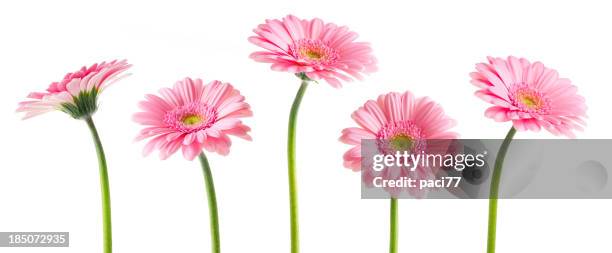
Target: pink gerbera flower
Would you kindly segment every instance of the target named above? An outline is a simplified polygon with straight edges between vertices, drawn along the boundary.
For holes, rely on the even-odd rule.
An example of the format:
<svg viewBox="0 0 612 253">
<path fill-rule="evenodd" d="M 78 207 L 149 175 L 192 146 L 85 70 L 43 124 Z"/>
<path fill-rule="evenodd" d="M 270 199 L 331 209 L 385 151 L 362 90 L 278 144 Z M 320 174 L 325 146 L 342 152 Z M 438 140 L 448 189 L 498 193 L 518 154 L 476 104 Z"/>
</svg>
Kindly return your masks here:
<svg viewBox="0 0 612 253">
<path fill-rule="evenodd" d="M 97 64 L 93 64 L 90 68 L 84 67 L 73 73 L 68 73 L 61 81 L 51 83 L 45 92 L 34 92 L 27 95 L 30 100 L 19 103 L 17 112 L 25 112 L 24 119 L 39 115 L 50 111 L 57 110 L 63 111 L 76 119 L 83 119 L 90 129 L 96 149 L 99 164 L 100 182 L 102 197 L 102 204 L 103 214 L 102 218 L 103 228 L 103 252 L 112 252 L 112 241 L 110 195 L 109 179 L 107 169 L 106 159 L 98 131 L 94 123 L 92 116 L 97 109 L 97 99 L 99 94 L 112 83 L 128 75 L 123 73 L 131 67 L 126 60 L 118 61 L 115 60 L 108 63 L 104 62 Z"/>
<path fill-rule="evenodd" d="M 575 137 L 574 130 L 582 130 L 585 124 L 586 107 L 584 98 L 577 94 L 577 88 L 571 84 L 570 80 L 563 78 L 559 78 L 557 71 L 547 68 L 541 62 L 530 63 L 527 59 L 510 56 L 508 59 L 488 57 L 488 63 L 480 63 L 476 65 L 476 72 L 471 73 L 472 83 L 481 89 L 474 93 L 480 98 L 494 105 L 486 110 L 485 116 L 501 122 L 512 121 L 513 125 L 508 132 L 498 152 L 490 182 L 487 252 L 495 252 L 497 209 L 497 202 L 504 160 L 513 138 L 517 130 L 524 131 L 528 130 L 537 131 L 543 128 L 556 135 L 564 135 L 571 138 Z"/>
<path fill-rule="evenodd" d="M 268 20 L 253 30 L 257 35 L 249 38 L 250 42 L 267 50 L 252 53 L 249 57 L 259 62 L 272 63 L 271 68 L 277 71 L 284 71 L 294 73 L 301 73 L 314 80 L 323 79 L 334 87 L 342 87 L 339 79 L 350 82 L 353 78 L 362 79 L 362 74 L 376 71 L 376 62 L 369 44 L 364 42 L 355 42 L 358 36 L 355 32 L 350 31 L 346 26 L 338 26 L 332 23 L 325 23 L 317 18 L 311 20 L 299 19 L 291 14 L 280 20 L 276 19 Z"/>
<path fill-rule="evenodd" d="M 575 137 L 573 130 L 582 130 L 585 123 L 586 107 L 584 98 L 577 94 L 577 88 L 571 84 L 570 79 L 560 78 L 556 70 L 547 68 L 540 62 L 531 63 L 525 59 L 511 56 L 506 59 L 488 57 L 488 63 L 480 63 L 476 65 L 476 72 L 471 73 L 472 83 L 481 89 L 474 93 L 480 98 L 494 105 L 486 110 L 485 115 L 497 121 L 512 121 L 514 127 L 521 131 L 530 130 L 537 131 L 543 128 L 556 135 L 564 135 L 570 137 Z"/>
<path fill-rule="evenodd" d="M 457 134 L 449 130 L 455 125 L 455 121 L 447 116 L 441 107 L 427 97 L 416 98 L 408 91 L 402 94 L 394 92 L 380 95 L 376 101 L 370 100 L 352 114 L 352 117 L 359 126 L 343 129 L 340 141 L 353 146 L 344 155 L 344 166 L 355 171 L 360 171 L 362 162 L 362 147 L 365 155 L 372 154 L 387 154 L 402 150 L 418 153 L 422 151 L 429 153 L 435 153 L 444 152 L 444 148 L 440 149 L 442 145 L 435 147 L 428 147 L 430 142 L 426 140 L 456 139 Z M 371 185 L 372 179 L 379 176 L 383 179 L 390 180 L 406 177 L 416 180 L 430 179 L 434 177 L 436 168 L 420 167 L 413 171 L 405 168 L 387 167 L 378 172 L 371 170 L 372 166 L 367 166 L 362 173 L 362 179 L 366 185 Z M 398 203 L 397 198 L 402 191 L 407 190 L 413 196 L 422 197 L 425 191 L 421 191 L 415 188 L 401 189 L 385 188 L 391 194 L 390 201 L 390 229 L 389 252 L 397 252 L 398 242 L 398 226 L 397 222 L 398 210 Z M 437 150 L 433 152 L 429 152 L 433 149 Z M 364 165 L 369 163 L 364 161 Z"/>
<path fill-rule="evenodd" d="M 339 141 L 354 146 L 344 154 L 344 166 L 358 172 L 361 164 L 361 140 L 385 140 L 401 146 L 403 141 L 409 141 L 415 143 L 429 139 L 452 139 L 457 137 L 457 133 L 449 131 L 457 123 L 445 114 L 442 107 L 427 97 L 415 98 L 408 90 L 402 94 L 396 92 L 380 95 L 376 101 L 370 100 L 354 112 L 351 116 L 359 126 L 344 129 Z M 387 153 L 386 148 L 381 147 L 380 153 Z"/>
<path fill-rule="evenodd" d="M 125 60 L 120 61 L 114 60 L 115 61 L 98 63 L 94 64 L 88 68 L 84 66 L 79 70 L 73 73 L 68 73 L 61 81 L 51 83 L 45 92 L 35 92 L 31 93 L 27 96 L 30 100 L 19 103 L 18 112 L 25 112 L 24 120 L 25 119 L 55 110 L 60 110 L 78 119 L 91 116 L 97 109 L 97 97 L 105 88 L 123 77 L 128 75 L 123 73 L 132 66 Z"/>
<path fill-rule="evenodd" d="M 303 20 L 290 14 L 281 20 L 276 19 L 268 20 L 254 29 L 256 35 L 249 38 L 250 42 L 266 50 L 253 53 L 249 56 L 257 62 L 271 63 L 271 69 L 293 73 L 301 80 L 301 85 L 296 95 L 290 111 L 288 130 L 287 157 L 290 203 L 290 224 L 291 252 L 299 252 L 299 234 L 296 167 L 295 151 L 296 137 L 296 122 L 300 104 L 310 82 L 322 79 L 334 87 L 341 87 L 340 79 L 346 81 L 351 81 L 355 78 L 362 79 L 362 74 L 376 71 L 376 60 L 371 53 L 372 51 L 368 43 L 355 41 L 358 35 L 344 26 L 339 27 L 331 23 L 324 23 L 321 19 Z"/>
<path fill-rule="evenodd" d="M 139 106 L 144 111 L 134 114 L 134 121 L 146 126 L 138 135 L 137 140 L 152 138 L 145 147 L 143 153 L 148 156 L 154 149 L 159 149 L 160 159 L 165 159 L 181 148 L 184 156 L 187 160 L 193 160 L 204 149 L 224 155 L 228 155 L 231 142 L 228 136 L 232 135 L 248 140 L 252 139 L 248 134 L 250 128 L 242 123 L 240 118 L 253 115 L 248 104 L 244 101 L 244 97 L 228 83 L 223 83 L 219 81 L 213 81 L 208 84 L 204 85 L 201 79 L 194 79 L 186 78 L 176 83 L 173 88 L 164 88 L 159 91 L 161 96 L 146 94 L 146 100 L 140 102 Z"/>
<path fill-rule="evenodd" d="M 385 154 L 394 153 L 394 150 L 408 148 L 414 153 L 418 153 L 422 150 L 433 154 L 431 147 L 426 147 L 426 140 L 453 139 L 459 135 L 449 130 L 456 124 L 454 120 L 448 117 L 440 106 L 427 97 L 415 98 L 411 92 L 399 93 L 394 92 L 380 95 L 376 101 L 370 100 L 352 114 L 352 117 L 359 126 L 344 129 L 339 141 L 354 146 L 344 154 L 344 166 L 355 171 L 361 170 L 362 156 L 362 140 L 376 140 L 377 146 L 376 152 Z M 385 175 L 389 177 L 410 176 L 416 179 L 422 179 L 431 178 L 435 173 L 434 168 L 421 167 L 412 173 L 406 171 L 401 175 Z M 364 179 L 367 184 L 371 175 L 366 174 Z M 415 192 L 410 193 L 414 196 L 419 194 Z M 436 153 L 444 150 L 435 150 Z"/>
</svg>

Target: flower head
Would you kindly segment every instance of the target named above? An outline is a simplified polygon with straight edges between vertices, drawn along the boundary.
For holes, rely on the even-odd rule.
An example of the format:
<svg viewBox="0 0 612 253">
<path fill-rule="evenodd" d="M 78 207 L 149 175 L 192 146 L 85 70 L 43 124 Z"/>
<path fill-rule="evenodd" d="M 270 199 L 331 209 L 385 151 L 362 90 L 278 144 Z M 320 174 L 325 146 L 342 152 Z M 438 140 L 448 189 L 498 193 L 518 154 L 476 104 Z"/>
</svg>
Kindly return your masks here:
<svg viewBox="0 0 612 253">
<path fill-rule="evenodd" d="M 110 62 L 96 63 L 89 67 L 83 67 L 79 70 L 75 72 L 66 74 L 64 78 L 60 81 L 51 83 L 45 92 L 35 92 L 31 93 L 27 96 L 30 100 L 20 102 L 17 111 L 25 113 L 24 119 L 39 115 L 50 111 L 57 110 L 65 112 L 74 118 L 79 119 L 91 116 L 97 109 L 97 99 L 100 94 L 107 86 L 128 75 L 123 73 L 132 66 L 125 60 L 119 61 L 115 60 Z"/>
<path fill-rule="evenodd" d="M 376 60 L 368 43 L 355 41 L 358 35 L 344 26 L 338 26 L 332 23 L 325 23 L 321 20 L 316 18 L 312 20 L 299 19 L 291 14 L 280 20 L 276 19 L 268 20 L 254 29 L 256 35 L 249 38 L 250 42 L 266 50 L 252 53 L 249 57 L 259 62 L 270 63 L 273 70 L 297 73 L 303 73 L 309 78 L 315 80 L 323 79 L 336 88 L 341 86 L 339 79 L 350 82 L 353 78 L 362 79 L 362 73 L 370 73 L 376 71 Z"/>
<path fill-rule="evenodd" d="M 252 115 L 250 107 L 238 90 L 234 89 L 232 85 L 218 81 L 213 81 L 208 84 L 204 85 L 201 79 L 186 79 L 176 82 L 173 88 L 164 88 L 159 91 L 160 96 L 150 94 L 145 96 L 145 100 L 140 102 L 139 106 L 143 111 L 135 114 L 133 118 L 137 122 L 146 126 L 139 134 L 135 140 L 151 138 L 144 148 L 143 153 L 148 156 L 154 149 L 159 149 L 160 159 L 165 159 L 181 148 L 185 159 L 192 160 L 204 149 L 224 155 L 228 155 L 231 142 L 228 135 L 232 135 L 248 140 L 252 139 L 248 134 L 250 128 L 242 123 L 240 118 Z"/>
<path fill-rule="evenodd" d="M 485 116 L 501 122 L 512 121 L 514 127 L 518 130 L 523 131 L 527 130 L 538 131 L 543 128 L 556 135 L 564 135 L 571 138 L 576 137 L 572 130 L 582 130 L 585 123 L 586 107 L 584 98 L 577 94 L 577 88 L 567 79 L 559 77 L 557 71 L 548 68 L 539 62 L 531 63 L 525 59 L 511 56 L 506 59 L 488 57 L 488 63 L 480 63 L 476 65 L 476 72 L 471 73 L 471 83 L 480 88 L 474 95 L 494 105 L 486 110 Z"/>
<path fill-rule="evenodd" d="M 394 92 L 380 95 L 376 101 L 370 100 L 352 114 L 352 117 L 359 126 L 343 129 L 340 141 L 346 144 L 353 145 L 344 155 L 344 166 L 358 172 L 362 164 L 362 145 L 365 140 L 373 140 L 376 145 L 374 152 L 381 154 L 392 154 L 396 151 L 408 150 L 412 153 L 420 153 L 421 151 L 429 153 L 437 153 L 444 152 L 448 147 L 449 142 L 439 143 L 435 146 L 429 145 L 428 140 L 443 140 L 456 138 L 458 135 L 450 130 L 456 123 L 444 113 L 443 108 L 427 97 L 416 98 L 408 91 L 402 94 Z M 420 167 L 413 171 L 401 167 L 393 176 L 389 170 L 384 170 L 380 173 L 387 179 L 393 179 L 403 176 L 407 176 L 417 179 L 425 179 L 433 177 L 436 173 L 435 168 Z M 364 182 L 368 183 L 375 172 L 370 170 L 363 172 Z M 415 197 L 419 193 L 411 192 Z"/>
</svg>

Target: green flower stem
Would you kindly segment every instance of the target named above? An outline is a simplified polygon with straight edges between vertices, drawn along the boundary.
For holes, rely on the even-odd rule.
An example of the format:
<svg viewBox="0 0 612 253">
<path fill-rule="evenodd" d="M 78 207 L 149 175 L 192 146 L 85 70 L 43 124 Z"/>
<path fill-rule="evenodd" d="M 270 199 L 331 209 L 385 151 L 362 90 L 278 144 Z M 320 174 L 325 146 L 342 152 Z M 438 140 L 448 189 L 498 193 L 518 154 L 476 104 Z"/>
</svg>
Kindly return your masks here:
<svg viewBox="0 0 612 253">
<path fill-rule="evenodd" d="M 298 210 L 297 185 L 296 183 L 295 160 L 296 124 L 299 107 L 308 85 L 308 80 L 303 78 L 302 77 L 302 82 L 293 102 L 290 113 L 288 128 L 288 141 L 287 145 L 288 161 L 288 171 L 290 203 L 290 224 L 291 230 L 290 234 L 291 240 L 291 253 L 299 253 L 299 233 Z"/>
<path fill-rule="evenodd" d="M 392 253 L 397 253 L 398 245 L 398 214 L 397 210 L 398 206 L 398 203 L 396 198 L 391 198 L 390 203 L 390 239 L 389 252 Z"/>
<path fill-rule="evenodd" d="M 85 120 L 91 132 L 96 148 L 99 166 L 100 182 L 102 198 L 103 231 L 103 253 L 112 253 L 112 238 L 111 215 L 111 204 L 110 197 L 109 180 L 105 155 L 99 136 L 92 118 L 90 116 L 85 118 Z"/>
<path fill-rule="evenodd" d="M 211 252 L 216 253 L 220 253 L 220 243 L 219 226 L 218 211 L 215 191 L 213 179 L 209 164 L 204 152 L 199 154 L 199 159 L 202 166 L 205 182 L 206 189 L 208 198 L 208 205 L 209 209 L 211 237 Z"/>
<path fill-rule="evenodd" d="M 487 253 L 495 253 L 496 232 L 497 210 L 497 206 L 499 189 L 500 181 L 504 159 L 507 153 L 510 144 L 516 132 L 516 128 L 512 127 L 507 134 L 497 154 L 491 181 L 490 189 L 489 202 L 488 230 L 487 247 Z"/>
</svg>

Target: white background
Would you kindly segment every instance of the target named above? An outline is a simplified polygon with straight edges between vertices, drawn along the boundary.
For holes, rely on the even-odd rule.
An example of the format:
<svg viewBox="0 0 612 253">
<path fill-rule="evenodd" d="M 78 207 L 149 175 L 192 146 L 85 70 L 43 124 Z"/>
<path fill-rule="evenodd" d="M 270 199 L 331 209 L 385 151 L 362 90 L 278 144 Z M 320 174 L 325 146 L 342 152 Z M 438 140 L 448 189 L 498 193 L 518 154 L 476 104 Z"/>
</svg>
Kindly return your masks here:
<svg viewBox="0 0 612 253">
<path fill-rule="evenodd" d="M 280 18 L 291 12 L 303 18 L 320 17 L 326 21 L 346 25 L 361 35 L 360 40 L 371 42 L 381 69 L 362 82 L 352 82 L 337 90 L 323 83 L 309 87 L 300 112 L 298 134 L 298 163 L 302 252 L 387 252 L 388 242 L 388 200 L 360 200 L 359 175 L 342 167 L 342 153 L 350 147 L 337 141 L 342 128 L 355 125 L 349 116 L 358 106 L 384 92 L 410 90 L 418 96 L 429 96 L 438 101 L 459 123 L 456 129 L 465 138 L 503 138 L 510 124 L 495 123 L 482 115 L 487 105 L 472 95 L 475 89 L 469 82 L 469 72 L 488 55 L 505 57 L 510 54 L 544 62 L 579 86 L 579 93 L 586 97 L 589 108 L 588 128 L 577 138 L 611 138 L 610 112 L 612 38 L 610 34 L 611 8 L 603 2 L 576 1 L 572 3 L 523 1 L 428 1 L 424 4 L 341 1 L 204 1 L 156 3 L 152 1 L 3 1 L 0 5 L 0 116 L 0 231 L 70 231 L 70 248 L 0 249 L 1 252 L 101 252 L 101 218 L 98 172 L 93 144 L 85 124 L 56 111 L 24 122 L 14 111 L 19 101 L 32 91 L 44 90 L 51 81 L 59 80 L 65 73 L 98 61 L 127 58 L 133 65 L 131 76 L 107 90 L 95 117 L 107 154 L 111 184 L 115 252 L 207 252 L 209 248 L 208 212 L 202 174 L 198 163 L 186 161 L 178 154 L 163 162 L 155 156 L 141 158 L 142 143 L 132 141 L 140 127 L 130 119 L 144 93 L 154 93 L 186 76 L 229 81 L 243 92 L 255 114 L 245 122 L 252 127 L 253 142 L 235 140 L 229 156 L 210 155 L 219 202 L 223 252 L 287 252 L 289 246 L 288 201 L 285 151 L 287 115 L 299 81 L 290 74 L 270 71 L 268 65 L 249 60 L 248 54 L 258 49 L 247 41 L 252 29 L 267 18 Z M 612 202 L 605 200 L 502 200 L 499 207 L 498 252 L 612 252 L 610 237 Z M 400 200 L 400 252 L 485 252 L 487 200 Z M 518 138 L 554 138 L 545 132 L 517 134 Z"/>
</svg>

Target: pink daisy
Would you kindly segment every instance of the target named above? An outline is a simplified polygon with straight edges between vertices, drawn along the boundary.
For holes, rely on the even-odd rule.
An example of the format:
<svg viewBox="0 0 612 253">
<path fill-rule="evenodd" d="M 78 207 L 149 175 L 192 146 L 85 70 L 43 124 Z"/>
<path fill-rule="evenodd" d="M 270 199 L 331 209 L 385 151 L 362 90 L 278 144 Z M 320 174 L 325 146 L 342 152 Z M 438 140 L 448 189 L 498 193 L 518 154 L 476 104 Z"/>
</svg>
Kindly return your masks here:
<svg viewBox="0 0 612 253">
<path fill-rule="evenodd" d="M 394 153 L 394 150 L 401 150 L 408 148 L 413 152 L 425 151 L 429 153 L 444 152 L 437 147 L 427 147 L 427 140 L 454 139 L 459 135 L 449 130 L 457 123 L 445 114 L 442 107 L 427 97 L 416 98 L 408 91 L 401 94 L 396 92 L 380 95 L 376 101 L 370 100 L 352 114 L 352 117 L 359 126 L 343 129 L 340 141 L 346 144 L 353 145 L 344 155 L 344 166 L 355 171 L 361 170 L 362 156 L 362 145 L 364 140 L 375 140 L 378 148 L 374 152 L 383 154 Z M 403 176 L 409 176 L 416 179 L 432 178 L 435 174 L 434 168 L 421 167 L 412 172 L 405 170 L 398 170 L 399 174 L 390 175 L 388 170 L 384 170 L 380 173 L 386 180 Z M 364 175 L 364 182 L 369 183 L 374 172 L 368 169 Z M 414 196 L 419 194 L 415 192 L 410 193 Z"/>
<path fill-rule="evenodd" d="M 30 118 L 54 110 L 60 110 L 78 119 L 91 116 L 97 109 L 97 97 L 107 86 L 128 75 L 123 73 L 132 66 L 125 60 L 120 61 L 114 60 L 115 61 L 98 63 L 94 64 L 88 68 L 84 66 L 79 70 L 73 73 L 68 73 L 61 81 L 51 83 L 45 92 L 35 92 L 31 93 L 26 97 L 31 100 L 20 102 L 17 111 L 25 113 L 24 119 Z"/>
<path fill-rule="evenodd" d="M 251 129 L 242 123 L 240 118 L 252 115 L 249 104 L 245 102 L 245 98 L 231 84 L 218 81 L 213 81 L 208 84 L 204 85 L 201 79 L 186 79 L 176 82 L 173 88 L 164 88 L 159 91 L 160 96 L 150 94 L 145 96 L 146 100 L 140 102 L 139 106 L 143 111 L 135 114 L 133 118 L 137 122 L 148 127 L 142 129 L 135 140 L 151 139 L 143 149 L 144 156 L 149 154 L 155 149 L 159 149 L 160 159 L 165 159 L 181 148 L 185 159 L 192 160 L 204 149 L 224 155 L 228 155 L 231 142 L 228 135 L 233 135 L 248 140 L 252 140 L 248 133 Z"/>
<path fill-rule="evenodd" d="M 350 81 L 354 78 L 362 80 L 362 73 L 370 73 L 376 71 L 376 62 L 369 44 L 364 42 L 355 42 L 358 36 L 355 32 L 350 31 L 346 26 L 338 26 L 332 23 L 325 23 L 320 19 L 316 18 L 312 20 L 299 19 L 291 14 L 280 20 L 276 19 L 268 20 L 254 29 L 256 35 L 249 38 L 250 42 L 266 50 L 253 53 L 249 56 L 257 62 L 271 63 L 271 69 L 278 71 L 284 71 L 298 74 L 303 73 L 307 77 L 314 80 L 323 79 L 334 87 L 342 87 L 339 80 Z"/>
<path fill-rule="evenodd" d="M 508 59 L 488 57 L 488 63 L 480 63 L 476 65 L 476 72 L 471 73 L 471 83 L 480 88 L 474 95 L 494 105 L 485 111 L 486 116 L 500 122 L 512 121 L 514 128 L 520 131 L 532 130 L 537 131 L 543 128 L 556 135 L 564 135 L 571 138 L 576 137 L 572 130 L 582 130 L 585 124 L 586 110 L 585 99 L 577 93 L 577 88 L 571 84 L 570 79 L 560 78 L 556 70 L 547 68 L 540 62 L 530 63 L 527 59 L 510 56 Z"/>
</svg>

